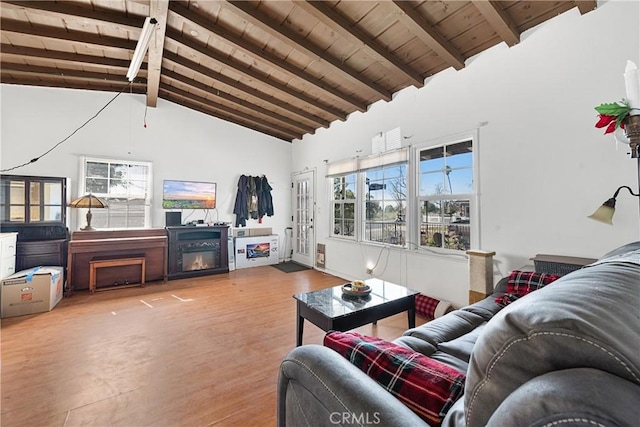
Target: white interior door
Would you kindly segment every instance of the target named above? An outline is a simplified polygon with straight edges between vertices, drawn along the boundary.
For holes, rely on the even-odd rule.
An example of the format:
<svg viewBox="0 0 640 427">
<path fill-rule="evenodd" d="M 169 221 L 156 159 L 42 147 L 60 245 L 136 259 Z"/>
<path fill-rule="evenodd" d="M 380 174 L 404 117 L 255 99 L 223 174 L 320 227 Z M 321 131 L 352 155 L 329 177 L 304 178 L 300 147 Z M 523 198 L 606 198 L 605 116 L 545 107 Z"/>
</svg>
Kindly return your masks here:
<svg viewBox="0 0 640 427">
<path fill-rule="evenodd" d="M 293 251 L 292 256 L 292 261 L 311 267 L 314 265 L 315 237 L 314 225 L 315 203 L 314 189 L 315 187 L 315 170 L 293 173 L 292 178 L 293 185 L 292 192 L 293 225 L 292 244 Z"/>
</svg>

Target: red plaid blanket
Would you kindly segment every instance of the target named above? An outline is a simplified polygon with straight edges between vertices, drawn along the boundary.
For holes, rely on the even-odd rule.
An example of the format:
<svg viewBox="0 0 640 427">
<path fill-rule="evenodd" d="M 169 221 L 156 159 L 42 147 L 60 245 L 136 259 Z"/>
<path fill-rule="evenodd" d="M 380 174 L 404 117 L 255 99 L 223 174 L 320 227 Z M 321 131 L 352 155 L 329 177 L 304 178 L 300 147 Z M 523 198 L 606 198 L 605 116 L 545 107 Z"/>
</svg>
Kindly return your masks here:
<svg viewBox="0 0 640 427">
<path fill-rule="evenodd" d="M 356 333 L 330 332 L 324 337 L 324 345 L 336 351 L 376 381 L 432 426 L 439 426 L 449 409 L 463 395 L 465 378 L 464 374 L 422 354 L 375 337 L 365 336 Z"/>
<path fill-rule="evenodd" d="M 539 289 L 560 278 L 560 276 L 550 274 L 513 270 L 510 274 L 507 284 L 507 294 L 497 297 L 495 301 L 497 303 L 505 306 L 521 297 L 526 295 L 529 293 Z"/>
</svg>

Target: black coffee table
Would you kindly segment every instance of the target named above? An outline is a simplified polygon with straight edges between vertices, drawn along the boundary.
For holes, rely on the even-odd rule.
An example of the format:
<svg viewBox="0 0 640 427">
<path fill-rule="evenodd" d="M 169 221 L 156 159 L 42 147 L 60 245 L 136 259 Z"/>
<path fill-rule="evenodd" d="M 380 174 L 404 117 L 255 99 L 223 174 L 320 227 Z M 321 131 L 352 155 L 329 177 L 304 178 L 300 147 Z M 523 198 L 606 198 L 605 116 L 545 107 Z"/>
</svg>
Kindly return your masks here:
<svg viewBox="0 0 640 427">
<path fill-rule="evenodd" d="M 298 294 L 293 296 L 297 301 L 297 346 L 302 345 L 304 319 L 306 319 L 326 332 L 332 330 L 347 331 L 369 323 L 374 323 L 381 319 L 406 311 L 408 315 L 408 323 L 409 329 L 415 327 L 415 296 L 418 292 L 399 285 L 377 279 L 367 279 L 365 283 L 373 289 L 368 296 L 351 296 L 343 294 L 341 285 L 321 290 Z"/>
</svg>

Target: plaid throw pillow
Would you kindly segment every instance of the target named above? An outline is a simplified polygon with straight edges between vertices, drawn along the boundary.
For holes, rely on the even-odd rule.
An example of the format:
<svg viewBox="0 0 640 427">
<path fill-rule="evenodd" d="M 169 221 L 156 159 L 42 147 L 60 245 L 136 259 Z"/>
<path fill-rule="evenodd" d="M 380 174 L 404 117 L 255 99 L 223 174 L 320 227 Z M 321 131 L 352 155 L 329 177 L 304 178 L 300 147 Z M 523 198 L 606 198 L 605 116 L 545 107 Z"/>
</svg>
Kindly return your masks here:
<svg viewBox="0 0 640 427">
<path fill-rule="evenodd" d="M 415 307 L 416 313 L 426 318 L 431 319 L 435 319 L 435 311 L 440 301 L 422 294 L 417 294 L 415 297 Z"/>
<path fill-rule="evenodd" d="M 526 295 L 529 293 L 539 289 L 560 278 L 560 276 L 550 274 L 513 270 L 510 274 L 507 284 L 507 294 L 497 297 L 494 302 L 505 306 L 521 297 Z"/>
<path fill-rule="evenodd" d="M 337 332 L 329 332 L 324 339 L 324 345 L 339 353 L 381 385 L 432 426 L 439 426 L 451 406 L 462 396 L 464 389 L 465 375 L 454 369 L 422 354 L 375 337 L 366 336 L 355 333 Z"/>
</svg>

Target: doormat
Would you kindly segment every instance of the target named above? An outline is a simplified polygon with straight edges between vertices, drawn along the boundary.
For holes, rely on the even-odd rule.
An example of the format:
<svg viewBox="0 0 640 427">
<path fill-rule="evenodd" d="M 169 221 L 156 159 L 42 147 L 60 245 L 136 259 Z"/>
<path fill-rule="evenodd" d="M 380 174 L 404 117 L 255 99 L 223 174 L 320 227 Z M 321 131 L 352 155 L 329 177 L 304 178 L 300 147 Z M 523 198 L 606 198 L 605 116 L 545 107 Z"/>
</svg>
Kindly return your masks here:
<svg viewBox="0 0 640 427">
<path fill-rule="evenodd" d="M 304 265 L 291 261 L 286 261 L 288 262 L 283 262 L 278 264 L 272 265 L 274 267 L 283 272 L 288 273 L 306 270 L 309 270 L 310 268 Z"/>
</svg>

